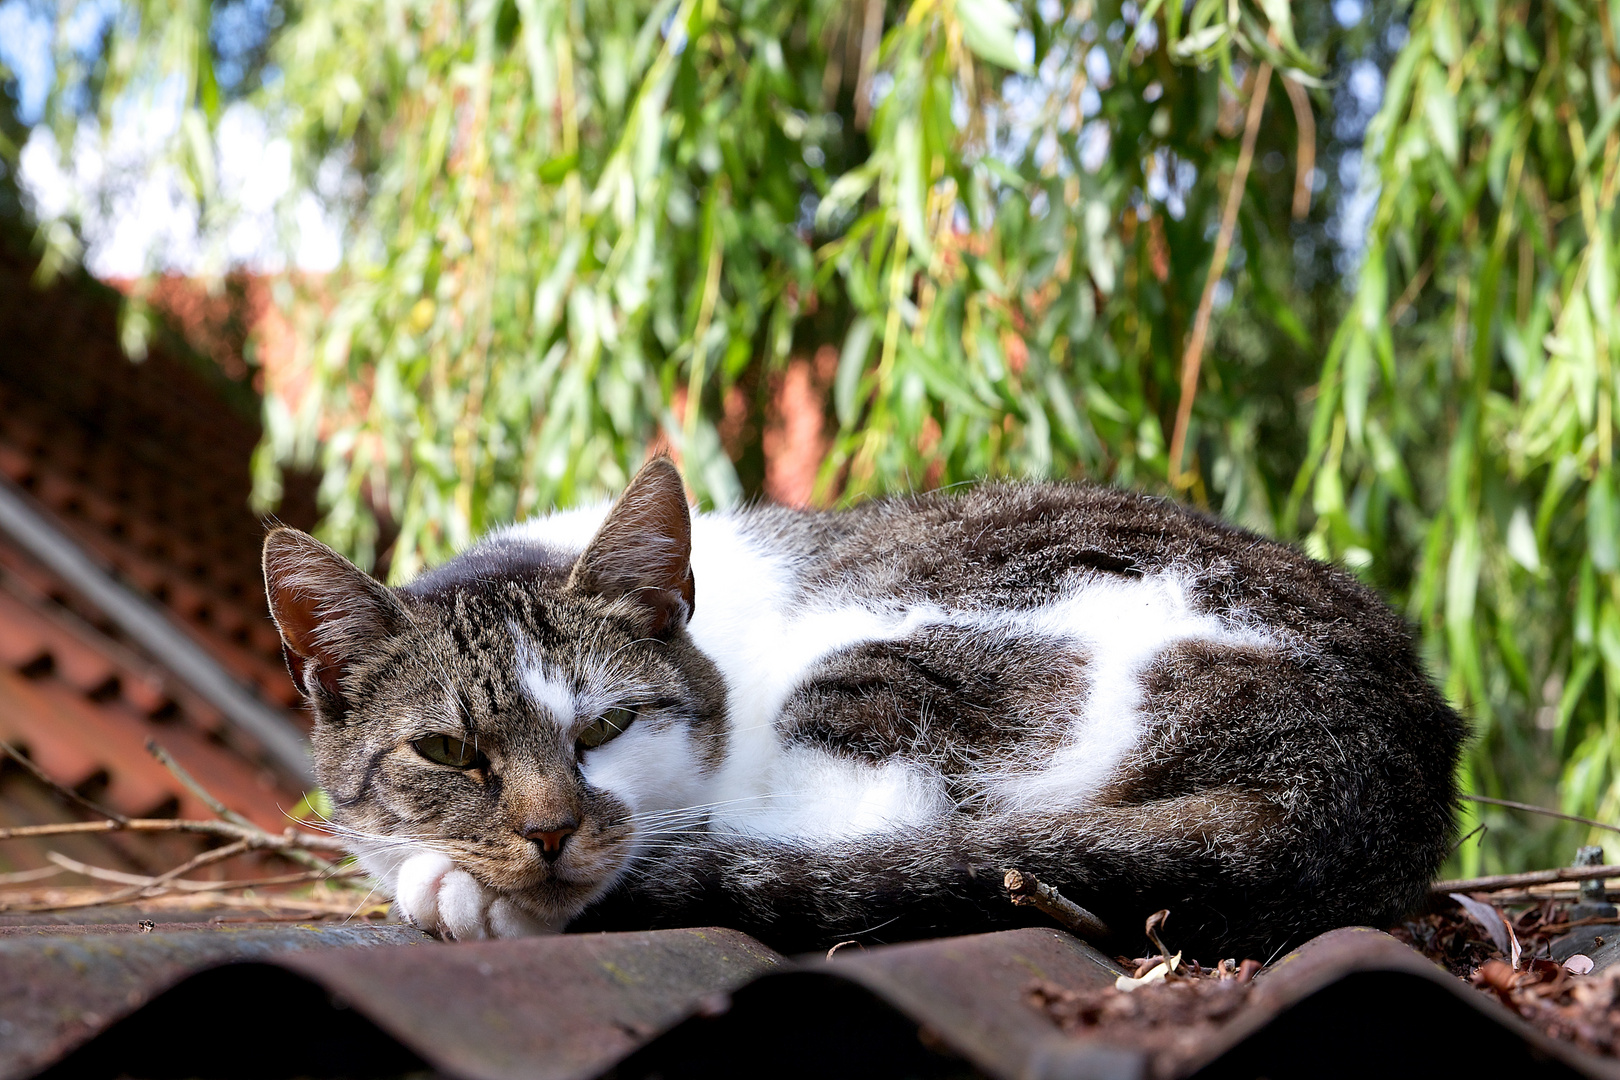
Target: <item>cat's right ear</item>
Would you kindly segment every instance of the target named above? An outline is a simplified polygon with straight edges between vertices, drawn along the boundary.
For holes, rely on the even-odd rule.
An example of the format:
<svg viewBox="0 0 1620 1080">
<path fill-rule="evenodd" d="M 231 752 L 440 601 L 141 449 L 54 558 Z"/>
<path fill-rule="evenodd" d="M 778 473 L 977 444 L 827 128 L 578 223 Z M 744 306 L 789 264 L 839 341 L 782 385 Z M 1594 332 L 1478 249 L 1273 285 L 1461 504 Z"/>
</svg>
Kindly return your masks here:
<svg viewBox="0 0 1620 1080">
<path fill-rule="evenodd" d="M 325 544 L 296 529 L 278 526 L 266 536 L 263 552 L 263 569 L 270 611 L 280 633 L 289 670 L 296 687 L 313 703 L 321 705 L 318 715 L 332 720 L 348 711 L 342 680 L 349 666 L 377 642 L 404 630 L 410 623 L 409 616 L 393 593 Z"/>
<path fill-rule="evenodd" d="M 690 565 L 691 523 L 683 480 L 670 458 L 660 456 L 644 465 L 615 503 L 605 521 L 577 561 L 569 579 L 569 588 L 615 599 L 633 600 L 647 634 L 656 636 L 678 628 L 691 618 L 695 604 L 695 583 Z"/>
</svg>

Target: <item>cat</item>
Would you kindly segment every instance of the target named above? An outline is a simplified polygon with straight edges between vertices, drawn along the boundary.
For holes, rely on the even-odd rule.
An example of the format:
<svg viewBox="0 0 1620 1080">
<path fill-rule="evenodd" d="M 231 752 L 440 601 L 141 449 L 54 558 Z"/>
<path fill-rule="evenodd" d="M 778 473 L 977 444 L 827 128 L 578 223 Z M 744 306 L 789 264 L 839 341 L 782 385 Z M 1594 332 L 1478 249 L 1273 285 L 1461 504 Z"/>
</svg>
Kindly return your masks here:
<svg viewBox="0 0 1620 1080">
<path fill-rule="evenodd" d="M 1404 621 L 1349 574 L 1160 498 L 1074 484 L 1005 483 L 867 502 L 835 513 L 763 505 L 693 517 L 676 466 L 655 457 L 611 506 L 562 512 L 502 529 L 402 588 L 386 588 L 309 535 L 278 527 L 264 541 L 266 591 L 292 676 L 314 711 L 314 761 L 338 830 L 407 921 L 450 940 L 560 931 L 728 924 L 784 950 L 989 930 L 1041 918 L 1008 902 L 1003 870 L 1030 871 L 1100 917 L 1120 942 L 1139 943 L 1144 916 L 1163 908 L 1189 956 L 1261 956 L 1341 924 L 1390 925 L 1419 902 L 1454 838 L 1455 768 L 1467 728 L 1427 679 Z"/>
</svg>

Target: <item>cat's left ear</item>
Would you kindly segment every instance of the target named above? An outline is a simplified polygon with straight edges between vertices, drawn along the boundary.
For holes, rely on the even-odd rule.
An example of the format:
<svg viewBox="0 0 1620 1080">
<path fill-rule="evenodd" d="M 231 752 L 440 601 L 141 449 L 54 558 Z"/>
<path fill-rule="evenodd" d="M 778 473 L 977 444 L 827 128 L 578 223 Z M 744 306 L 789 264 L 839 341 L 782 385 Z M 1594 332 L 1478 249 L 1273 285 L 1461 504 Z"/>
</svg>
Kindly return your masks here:
<svg viewBox="0 0 1620 1080">
<path fill-rule="evenodd" d="M 322 719 L 338 719 L 349 710 L 343 679 L 350 667 L 383 640 L 407 629 L 411 618 L 393 593 L 325 544 L 294 528 L 278 527 L 267 534 L 263 551 L 263 569 L 271 614 L 281 635 L 290 675 L 300 691 L 315 704 Z"/>
<path fill-rule="evenodd" d="M 683 480 L 669 457 L 658 457 L 644 465 L 611 509 L 609 515 L 575 565 L 569 580 L 569 588 L 617 599 L 622 597 L 634 601 L 645 617 L 647 634 L 655 635 L 678 629 L 690 619 L 695 607 L 695 582 L 690 565 L 691 523 Z"/>
</svg>

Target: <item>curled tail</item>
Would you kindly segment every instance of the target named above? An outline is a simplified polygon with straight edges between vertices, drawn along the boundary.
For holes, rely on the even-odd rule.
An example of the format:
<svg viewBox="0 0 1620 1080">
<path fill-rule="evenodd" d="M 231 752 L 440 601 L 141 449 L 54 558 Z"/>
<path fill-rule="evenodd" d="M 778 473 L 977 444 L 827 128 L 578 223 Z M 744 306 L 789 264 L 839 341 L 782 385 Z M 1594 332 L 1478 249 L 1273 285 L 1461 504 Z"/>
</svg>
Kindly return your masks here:
<svg viewBox="0 0 1620 1080">
<path fill-rule="evenodd" d="M 628 869 L 617 886 L 570 927 L 581 929 L 722 925 L 739 928 L 786 952 L 820 949 L 843 940 L 885 941 L 988 931 L 1046 921 L 1042 915 L 1012 904 L 1002 881 L 1008 867 L 1033 873 L 1106 921 L 1120 950 L 1138 947 L 1146 915 L 1165 907 L 1173 913 L 1167 937 L 1196 956 L 1264 956 L 1336 925 L 1394 920 L 1420 896 L 1431 867 L 1394 862 L 1373 866 L 1347 859 L 1344 847 L 1330 832 L 1302 837 L 1297 816 L 1250 792 L 1220 791 L 1135 804 L 1041 814 L 953 814 L 927 826 L 824 845 L 721 831 L 694 832 L 666 844 Z"/>
</svg>

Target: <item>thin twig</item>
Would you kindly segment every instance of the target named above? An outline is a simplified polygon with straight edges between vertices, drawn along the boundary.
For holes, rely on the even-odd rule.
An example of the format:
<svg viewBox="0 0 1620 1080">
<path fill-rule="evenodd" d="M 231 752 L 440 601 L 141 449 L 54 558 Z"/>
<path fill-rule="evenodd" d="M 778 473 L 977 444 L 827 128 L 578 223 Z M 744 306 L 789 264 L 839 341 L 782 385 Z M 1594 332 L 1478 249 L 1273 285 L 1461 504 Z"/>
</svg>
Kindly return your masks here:
<svg viewBox="0 0 1620 1080">
<path fill-rule="evenodd" d="M 1387 323 L 1392 326 L 1397 324 L 1406 311 L 1412 304 L 1432 273 L 1433 269 L 1433 257 L 1429 256 L 1419 268 L 1391 308 L 1386 318 Z"/>
<path fill-rule="evenodd" d="M 1492 903 L 1503 907 L 1519 905 L 1534 904 L 1549 900 L 1571 902 L 1579 900 L 1579 882 L 1535 886 L 1527 889 L 1496 891 L 1490 893 Z"/>
<path fill-rule="evenodd" d="M 148 738 L 145 745 L 147 751 L 219 818 L 252 828 L 252 823 L 241 815 L 227 808 L 222 802 L 199 783 L 153 738 Z"/>
<path fill-rule="evenodd" d="M 1620 878 L 1620 865 L 1569 867 L 1437 882 L 1430 886 L 1431 894 L 1445 895 L 1454 892 L 1491 892 L 1556 883 Z"/>
<path fill-rule="evenodd" d="M 319 881 L 337 880 L 359 876 L 364 872 L 357 869 L 341 869 L 336 872 L 310 871 L 260 878 L 220 881 L 173 880 L 167 887 L 181 891 L 199 892 L 222 891 Z M 58 867 L 93 879 L 128 885 L 152 886 L 158 882 L 153 876 L 131 874 L 79 862 L 52 850 L 46 856 Z"/>
<path fill-rule="evenodd" d="M 63 872 L 60 867 L 52 866 L 29 870 L 0 874 L 0 886 L 7 886 L 35 882 L 59 875 Z"/>
<path fill-rule="evenodd" d="M 1620 922 L 1620 917 L 1614 916 L 1597 916 L 1559 923 L 1544 924 L 1536 928 L 1536 932 L 1544 934 L 1562 934 L 1576 928 L 1605 925 L 1614 925 Z"/>
<path fill-rule="evenodd" d="M 1458 851 L 1471 838 L 1477 834 L 1479 837 L 1478 846 L 1483 848 L 1483 842 L 1489 830 L 1488 825 L 1482 821 L 1462 837 L 1452 846 L 1451 853 Z"/>
<path fill-rule="evenodd" d="M 1227 195 L 1214 251 L 1182 364 L 1180 397 L 1169 455 L 1168 476 L 1173 488 L 1183 487 L 1182 460 L 1201 368 L 1202 356 L 1209 327 L 1215 289 L 1223 276 L 1240 206 L 1246 185 L 1273 69 L 1270 63 L 1261 63 L 1251 96 L 1239 156 Z"/>
<path fill-rule="evenodd" d="M 52 778 L 29 758 L 7 742 L 0 740 L 0 751 L 20 765 L 34 777 L 71 802 L 80 806 L 99 816 L 120 822 L 128 821 L 125 816 L 116 811 L 98 804 Z"/>
<path fill-rule="evenodd" d="M 249 842 L 253 849 L 288 853 L 299 850 L 347 853 L 347 848 L 341 839 L 292 829 L 278 835 L 250 826 L 241 826 L 231 822 L 176 819 L 135 819 L 45 824 L 0 828 L 0 840 L 45 837 L 84 833 L 130 832 L 177 833 L 204 835 Z"/>
<path fill-rule="evenodd" d="M 181 783 L 222 819 L 248 829 L 256 830 L 260 828 L 243 815 L 229 808 L 194 778 L 155 739 L 149 738 L 146 743 L 146 750 Z M 314 871 L 331 871 L 334 864 L 296 848 L 282 849 L 283 856 Z"/>
<path fill-rule="evenodd" d="M 164 890 L 173 880 L 202 867 L 231 858 L 251 850 L 249 840 L 240 840 L 202 853 L 142 884 L 84 900 L 59 903 L 12 904 L 0 903 L 0 912 L 14 912 L 29 913 L 108 905 L 153 895 Z"/>
<path fill-rule="evenodd" d="M 1468 801 L 1510 808 L 1583 824 L 1588 826 L 1613 832 L 1620 833 L 1620 826 L 1576 815 L 1569 814 L 1530 804 L 1497 798 L 1468 794 L 1458 796 Z"/>
<path fill-rule="evenodd" d="M 1298 146 L 1296 158 L 1296 174 L 1291 217 L 1296 221 L 1305 219 L 1309 214 L 1312 192 L 1312 179 L 1315 169 L 1316 126 L 1309 98 L 1303 86 L 1295 80 L 1285 75 L 1281 81 L 1293 108 L 1298 134 Z"/>
<path fill-rule="evenodd" d="M 1015 869 L 1007 869 L 1004 873 L 1004 884 L 1014 905 L 1035 907 L 1077 934 L 1093 941 L 1104 940 L 1112 936 L 1108 927 L 1095 915 L 1064 897 L 1053 887 L 1040 882 L 1035 876 Z"/>
</svg>

